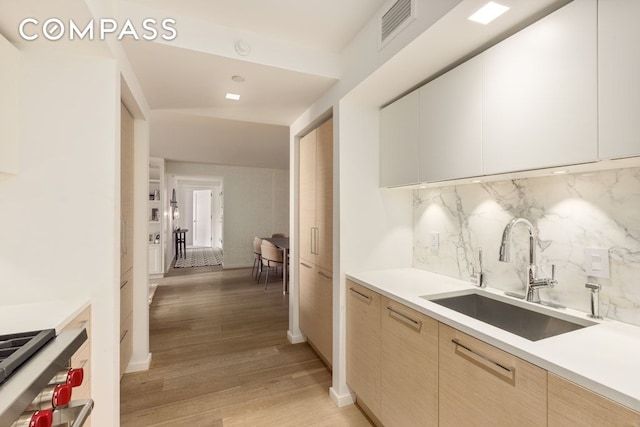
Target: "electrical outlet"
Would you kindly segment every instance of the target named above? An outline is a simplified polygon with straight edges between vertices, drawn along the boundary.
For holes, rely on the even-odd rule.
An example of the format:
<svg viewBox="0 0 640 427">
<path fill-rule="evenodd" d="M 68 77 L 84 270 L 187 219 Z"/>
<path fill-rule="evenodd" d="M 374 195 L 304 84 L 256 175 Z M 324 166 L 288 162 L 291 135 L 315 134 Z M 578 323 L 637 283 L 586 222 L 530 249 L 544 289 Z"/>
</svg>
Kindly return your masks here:
<svg viewBox="0 0 640 427">
<path fill-rule="evenodd" d="M 433 232 L 429 234 L 429 246 L 432 251 L 437 252 L 439 249 L 439 233 L 435 232 Z"/>
<path fill-rule="evenodd" d="M 608 249 L 592 248 L 585 248 L 584 254 L 585 258 L 584 263 L 584 269 L 587 276 L 602 278 L 610 278 L 609 265 L 609 254 Z"/>
</svg>

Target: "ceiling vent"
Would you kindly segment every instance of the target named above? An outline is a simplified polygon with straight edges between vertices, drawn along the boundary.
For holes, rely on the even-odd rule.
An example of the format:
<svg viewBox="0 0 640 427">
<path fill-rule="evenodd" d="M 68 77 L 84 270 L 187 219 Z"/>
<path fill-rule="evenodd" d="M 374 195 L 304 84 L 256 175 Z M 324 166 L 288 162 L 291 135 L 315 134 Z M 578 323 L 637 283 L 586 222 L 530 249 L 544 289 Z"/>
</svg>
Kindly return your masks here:
<svg viewBox="0 0 640 427">
<path fill-rule="evenodd" d="M 392 0 L 383 8 L 379 16 L 380 28 L 379 49 L 383 47 L 394 37 L 398 34 L 410 23 L 415 19 L 415 0 Z"/>
</svg>

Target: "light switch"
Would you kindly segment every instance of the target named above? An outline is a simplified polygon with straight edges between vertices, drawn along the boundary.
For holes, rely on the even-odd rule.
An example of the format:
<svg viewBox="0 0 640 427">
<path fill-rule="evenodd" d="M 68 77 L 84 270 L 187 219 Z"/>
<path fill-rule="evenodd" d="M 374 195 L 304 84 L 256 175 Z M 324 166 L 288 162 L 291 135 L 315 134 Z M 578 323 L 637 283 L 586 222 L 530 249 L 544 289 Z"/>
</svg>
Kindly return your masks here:
<svg viewBox="0 0 640 427">
<path fill-rule="evenodd" d="M 432 251 L 437 252 L 439 249 L 439 233 L 435 232 L 433 232 L 429 234 L 429 246 Z"/>
<path fill-rule="evenodd" d="M 584 267 L 585 273 L 589 276 L 601 278 L 609 278 L 610 275 L 609 270 L 609 256 L 608 249 L 594 248 L 585 248 L 584 256 L 585 255 Z"/>
</svg>

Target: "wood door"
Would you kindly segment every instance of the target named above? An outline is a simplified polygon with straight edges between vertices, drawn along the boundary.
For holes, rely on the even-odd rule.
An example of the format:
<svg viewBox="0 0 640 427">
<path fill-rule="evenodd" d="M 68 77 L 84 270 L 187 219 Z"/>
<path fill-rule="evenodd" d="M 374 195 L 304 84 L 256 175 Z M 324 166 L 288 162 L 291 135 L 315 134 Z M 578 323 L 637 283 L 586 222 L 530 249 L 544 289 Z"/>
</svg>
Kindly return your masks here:
<svg viewBox="0 0 640 427">
<path fill-rule="evenodd" d="M 443 324 L 439 325 L 439 425 L 444 427 L 475 426 L 547 426 L 547 371 Z"/>
<path fill-rule="evenodd" d="M 333 335 L 333 281 L 331 272 L 323 269 L 317 268 L 315 272 L 315 297 L 314 306 L 316 329 L 316 334 L 312 340 L 314 345 L 328 364 L 332 367 Z"/>
<path fill-rule="evenodd" d="M 121 103 L 121 177 L 120 181 L 121 187 L 121 198 L 120 202 L 121 208 L 121 275 L 125 274 L 127 271 L 133 267 L 133 178 L 134 152 L 134 119 L 124 105 Z"/>
<path fill-rule="evenodd" d="M 357 401 L 370 410 L 376 418 L 380 416 L 380 380 L 381 358 L 380 344 L 381 332 L 381 313 L 380 309 L 381 299 L 380 295 L 347 279 L 346 286 L 347 297 L 346 364 L 347 385 L 356 393 Z"/>
<path fill-rule="evenodd" d="M 333 126 L 333 119 L 330 119 L 317 128 L 316 173 L 316 193 L 315 197 L 316 211 L 316 233 L 315 242 L 316 264 L 322 268 L 331 271 L 333 270 L 333 253 L 332 249 L 333 241 Z"/>
<path fill-rule="evenodd" d="M 582 387 L 553 374 L 548 373 L 548 427 L 569 427 L 573 426 L 588 427 L 605 427 L 640 426 L 640 413 L 621 405 Z"/>
<path fill-rule="evenodd" d="M 380 419 L 384 425 L 413 426 L 438 426 L 438 322 L 435 320 L 387 298 L 383 298 L 381 328 L 381 395 L 380 404 L 381 410 Z"/>
<path fill-rule="evenodd" d="M 299 308 L 299 326 L 304 335 L 311 341 L 317 335 L 316 331 L 317 323 L 314 315 L 315 311 L 315 303 L 317 298 L 315 294 L 316 290 L 315 282 L 316 276 L 316 267 L 310 262 L 302 259 L 299 264 L 299 284 L 298 288 Z"/>
<path fill-rule="evenodd" d="M 315 233 L 316 211 L 315 203 L 316 181 L 316 130 L 314 130 L 300 140 L 299 151 L 299 255 L 301 259 L 311 262 L 315 262 L 315 256 L 312 250 L 312 244 L 315 237 L 311 233 Z"/>
</svg>

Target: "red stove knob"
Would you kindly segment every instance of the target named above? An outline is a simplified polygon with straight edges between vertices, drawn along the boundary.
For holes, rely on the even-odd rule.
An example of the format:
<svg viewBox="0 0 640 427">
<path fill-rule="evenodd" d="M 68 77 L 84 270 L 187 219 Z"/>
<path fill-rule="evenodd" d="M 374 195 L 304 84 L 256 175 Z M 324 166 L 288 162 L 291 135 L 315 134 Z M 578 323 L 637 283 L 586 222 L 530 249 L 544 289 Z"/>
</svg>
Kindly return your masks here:
<svg viewBox="0 0 640 427">
<path fill-rule="evenodd" d="M 82 368 L 78 368 L 76 369 L 70 369 L 67 375 L 67 379 L 66 384 L 68 384 L 72 387 L 76 387 L 80 386 L 83 382 L 84 376 L 84 369 Z"/>
<path fill-rule="evenodd" d="M 51 409 L 47 409 L 45 410 L 36 411 L 31 418 L 29 425 L 29 427 L 51 427 L 53 422 L 53 414 Z"/>
<path fill-rule="evenodd" d="M 84 377 L 84 372 L 83 368 L 75 368 L 61 371 L 52 378 L 49 384 L 68 384 L 74 387 L 80 386 L 82 384 Z"/>
<path fill-rule="evenodd" d="M 66 405 L 71 401 L 72 391 L 72 385 L 68 384 L 61 384 L 56 386 L 53 392 L 52 400 L 51 401 L 53 408 L 55 408 Z"/>
<path fill-rule="evenodd" d="M 51 409 L 45 409 L 32 412 L 24 412 L 14 423 L 11 427 L 51 427 L 53 423 L 53 413 Z"/>
</svg>

